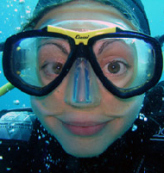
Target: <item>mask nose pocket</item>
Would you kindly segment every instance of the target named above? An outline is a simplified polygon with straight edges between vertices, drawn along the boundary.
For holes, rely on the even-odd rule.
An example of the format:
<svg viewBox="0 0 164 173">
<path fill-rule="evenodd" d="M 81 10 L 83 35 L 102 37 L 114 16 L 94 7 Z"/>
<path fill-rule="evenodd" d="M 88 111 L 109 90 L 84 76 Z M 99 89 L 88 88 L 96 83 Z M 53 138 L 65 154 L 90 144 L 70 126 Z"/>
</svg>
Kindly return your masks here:
<svg viewBox="0 0 164 173">
<path fill-rule="evenodd" d="M 89 62 L 84 58 L 78 58 L 73 65 L 72 69 L 70 70 L 68 84 L 65 93 L 65 102 L 70 105 L 77 107 L 85 107 L 96 106 L 100 104 L 100 96 L 98 84 L 96 79 L 96 75 L 95 75 Z"/>
</svg>

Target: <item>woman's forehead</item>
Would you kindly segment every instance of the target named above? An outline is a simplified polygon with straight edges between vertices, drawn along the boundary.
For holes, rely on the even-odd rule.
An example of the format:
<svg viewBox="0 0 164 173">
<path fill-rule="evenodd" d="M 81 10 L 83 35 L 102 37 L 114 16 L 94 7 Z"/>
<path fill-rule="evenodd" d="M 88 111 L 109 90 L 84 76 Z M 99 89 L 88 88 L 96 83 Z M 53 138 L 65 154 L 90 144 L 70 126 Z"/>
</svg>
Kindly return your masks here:
<svg viewBox="0 0 164 173">
<path fill-rule="evenodd" d="M 110 22 L 95 20 L 69 20 L 57 21 L 52 19 L 50 20 L 49 20 L 44 23 L 39 27 L 42 28 L 43 28 L 47 26 L 48 25 L 50 25 L 63 28 L 72 30 L 77 31 L 84 32 L 97 29 L 109 28 L 113 28 L 117 27 L 123 30 L 132 30 L 132 28 L 124 23 L 122 22 L 118 22 L 116 21 Z"/>
<path fill-rule="evenodd" d="M 110 27 L 112 23 L 116 25 L 120 26 L 121 29 L 126 29 L 131 28 L 132 30 L 136 30 L 130 21 L 129 21 L 116 9 L 108 5 L 105 5 L 100 3 L 89 1 L 90 2 L 79 1 L 75 1 L 68 4 L 65 4 L 59 7 L 55 8 L 51 10 L 43 16 L 39 22 L 37 23 L 36 28 L 41 28 L 46 25 L 53 25 L 62 27 L 66 27 L 68 29 L 72 29 L 69 27 L 73 27 L 74 30 L 73 24 L 74 25 L 76 25 L 77 29 L 83 29 L 80 27 L 84 27 L 84 22 L 82 21 L 85 21 L 85 25 L 86 24 L 91 27 L 91 29 L 96 25 L 98 24 L 100 28 L 103 28 Z"/>
</svg>

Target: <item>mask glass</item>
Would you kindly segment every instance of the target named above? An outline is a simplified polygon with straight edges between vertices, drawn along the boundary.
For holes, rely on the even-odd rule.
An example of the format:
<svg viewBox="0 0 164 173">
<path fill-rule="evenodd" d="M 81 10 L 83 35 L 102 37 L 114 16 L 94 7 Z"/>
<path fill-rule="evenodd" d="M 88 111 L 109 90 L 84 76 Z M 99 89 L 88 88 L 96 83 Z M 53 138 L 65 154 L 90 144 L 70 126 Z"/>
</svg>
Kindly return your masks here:
<svg viewBox="0 0 164 173">
<path fill-rule="evenodd" d="M 5 44 L 3 58 L 3 66 L 5 75 L 11 83 L 23 91 L 31 95 L 42 96 L 48 94 L 58 86 L 69 72 L 73 73 L 74 73 L 74 78 L 77 82 L 73 85 L 82 86 L 78 81 L 79 76 L 81 75 L 87 82 L 89 73 L 95 73 L 106 89 L 113 94 L 121 98 L 127 98 L 144 93 L 146 91 L 156 84 L 160 78 L 162 71 L 162 58 L 161 47 L 155 39 L 140 33 L 127 31 L 123 31 L 117 28 L 108 28 L 85 32 L 79 32 L 52 26 L 48 26 L 43 29 L 23 32 L 8 38 Z M 83 87 L 87 93 L 89 86 L 87 84 Z M 71 68 L 76 69 L 71 72 Z"/>
</svg>

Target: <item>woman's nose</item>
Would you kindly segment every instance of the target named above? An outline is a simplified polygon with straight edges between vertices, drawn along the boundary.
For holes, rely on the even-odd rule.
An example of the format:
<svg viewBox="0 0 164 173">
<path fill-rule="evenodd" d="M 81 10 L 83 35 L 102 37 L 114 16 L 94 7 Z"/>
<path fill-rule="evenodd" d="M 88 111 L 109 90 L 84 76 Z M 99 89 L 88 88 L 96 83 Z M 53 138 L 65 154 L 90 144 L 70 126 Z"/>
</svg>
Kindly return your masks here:
<svg viewBox="0 0 164 173">
<path fill-rule="evenodd" d="M 95 73 L 94 73 L 92 68 L 89 62 L 84 58 L 78 58 L 73 65 L 72 69 L 70 70 L 68 84 L 65 93 L 65 101 L 66 103 L 75 107 L 91 107 L 96 106 L 100 104 L 101 97 L 99 91 L 99 89 Z"/>
</svg>

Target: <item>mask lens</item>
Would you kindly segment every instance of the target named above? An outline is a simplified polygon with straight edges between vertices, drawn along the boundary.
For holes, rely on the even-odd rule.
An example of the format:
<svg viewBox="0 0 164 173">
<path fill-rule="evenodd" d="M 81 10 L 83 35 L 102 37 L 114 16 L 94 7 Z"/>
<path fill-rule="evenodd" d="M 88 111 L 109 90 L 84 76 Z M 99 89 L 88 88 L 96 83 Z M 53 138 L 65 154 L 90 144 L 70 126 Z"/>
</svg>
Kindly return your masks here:
<svg viewBox="0 0 164 173">
<path fill-rule="evenodd" d="M 155 58 L 155 56 L 153 48 L 151 44 L 147 42 L 142 39 L 130 38 L 107 38 L 98 41 L 94 44 L 93 49 L 94 53 L 99 64 L 106 78 L 111 82 L 117 87 L 120 89 L 130 89 L 130 90 L 138 88 L 143 86 L 143 85 L 151 80 L 154 74 Z"/>
<path fill-rule="evenodd" d="M 39 37 L 35 38 L 28 38 L 22 39 L 15 43 L 12 50 L 12 60 L 14 71 L 18 78 L 29 85 L 40 87 L 44 87 L 50 83 L 59 76 L 61 72 L 63 67 L 65 64 L 70 52 L 70 46 L 67 40 L 59 38 Z"/>
</svg>

